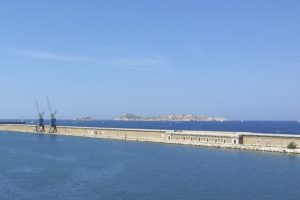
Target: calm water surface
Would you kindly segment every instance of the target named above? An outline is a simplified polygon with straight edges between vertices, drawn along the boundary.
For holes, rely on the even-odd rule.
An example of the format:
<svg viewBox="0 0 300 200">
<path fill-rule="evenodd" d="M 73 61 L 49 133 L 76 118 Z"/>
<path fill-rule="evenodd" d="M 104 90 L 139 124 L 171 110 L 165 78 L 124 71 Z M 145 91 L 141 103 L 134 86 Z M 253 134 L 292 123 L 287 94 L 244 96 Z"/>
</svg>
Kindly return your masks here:
<svg viewBox="0 0 300 200">
<path fill-rule="evenodd" d="M 0 132 L 0 200 L 49 200 L 58 199 L 69 200 L 84 199 L 88 200 L 109 199 L 123 199 L 134 200 L 159 199 L 232 200 L 251 200 L 256 199 L 269 200 L 300 200 L 300 156 L 218 149 L 149 143 L 142 143 L 61 136 L 52 136 L 28 134 Z"/>
<path fill-rule="evenodd" d="M 70 120 L 58 120 L 58 125 L 76 126 L 95 127 L 120 128 L 127 128 L 156 129 L 179 130 L 193 130 L 216 131 L 222 131 L 245 132 L 266 133 L 291 134 L 300 134 L 300 123 L 295 121 L 236 121 L 214 122 L 153 122 L 131 121 L 126 121 L 104 120 L 97 120 L 85 122 L 74 121 Z M 35 124 L 38 122 L 31 120 L 26 121 Z M 49 121 L 46 121 L 46 125 L 50 123 Z"/>
</svg>

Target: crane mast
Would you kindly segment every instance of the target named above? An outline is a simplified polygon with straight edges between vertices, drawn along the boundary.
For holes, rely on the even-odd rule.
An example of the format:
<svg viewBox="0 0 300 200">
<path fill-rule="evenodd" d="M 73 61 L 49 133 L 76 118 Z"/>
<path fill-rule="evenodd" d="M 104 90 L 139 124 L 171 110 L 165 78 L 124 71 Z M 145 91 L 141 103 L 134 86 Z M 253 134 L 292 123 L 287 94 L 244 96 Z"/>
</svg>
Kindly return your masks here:
<svg viewBox="0 0 300 200">
<path fill-rule="evenodd" d="M 44 113 L 45 112 L 40 112 L 40 110 L 38 102 L 36 98 L 34 99 L 38 115 L 38 123 L 36 127 L 36 132 L 45 132 L 44 119 L 43 117 Z"/>
<path fill-rule="evenodd" d="M 52 112 L 52 110 L 50 102 L 48 97 L 46 95 L 46 100 L 47 102 L 50 115 L 50 126 L 49 133 L 56 133 L 57 131 L 56 117 L 57 111 Z"/>
</svg>

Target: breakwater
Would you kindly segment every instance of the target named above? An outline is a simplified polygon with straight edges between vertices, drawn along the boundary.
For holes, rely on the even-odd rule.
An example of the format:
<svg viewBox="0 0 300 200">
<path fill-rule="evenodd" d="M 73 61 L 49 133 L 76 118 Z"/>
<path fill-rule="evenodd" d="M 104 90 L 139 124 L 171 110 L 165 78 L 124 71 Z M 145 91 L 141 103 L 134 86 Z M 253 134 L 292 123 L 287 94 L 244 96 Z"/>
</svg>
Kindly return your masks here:
<svg viewBox="0 0 300 200">
<path fill-rule="evenodd" d="M 210 131 L 189 131 L 144 129 L 104 128 L 86 127 L 59 126 L 54 134 L 61 135 L 88 137 L 108 139 L 115 139 L 132 141 L 153 142 L 173 144 L 177 144 L 201 146 L 221 148 L 239 149 L 243 150 L 262 151 L 288 153 L 300 154 L 300 135 L 276 134 L 264 134 L 244 132 L 232 132 Z M 1 124 L 0 125 L 0 131 L 8 131 L 21 132 L 36 133 L 36 127 L 32 125 Z M 286 147 L 291 143 L 293 143 L 298 147 L 295 149 L 290 149 Z M 46 133 L 41 133 L 46 135 L 50 127 L 46 125 L 45 129 Z"/>
</svg>

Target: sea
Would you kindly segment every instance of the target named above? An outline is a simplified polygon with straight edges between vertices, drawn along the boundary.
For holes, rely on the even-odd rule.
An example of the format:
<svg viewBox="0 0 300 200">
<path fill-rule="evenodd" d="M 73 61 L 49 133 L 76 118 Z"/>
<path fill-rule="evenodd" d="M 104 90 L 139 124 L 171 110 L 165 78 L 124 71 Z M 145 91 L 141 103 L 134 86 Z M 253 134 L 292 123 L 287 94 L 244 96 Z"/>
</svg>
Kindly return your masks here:
<svg viewBox="0 0 300 200">
<path fill-rule="evenodd" d="M 96 200 L 106 199 L 127 200 L 227 200 L 300 200 L 300 156 L 296 155 L 200 147 L 189 146 L 138 142 L 51 135 L 9 132 L 0 132 L 0 200 L 7 200 Z M 68 120 L 58 121 L 62 125 L 126 128 L 166 129 L 177 130 L 216 130 L 241 132 L 245 131 L 266 133 L 295 134 L 300 134 L 300 124 L 296 122 L 256 122 L 252 121 L 218 122 L 133 122 L 111 121 L 98 121 L 80 122 Z"/>
<path fill-rule="evenodd" d="M 207 122 L 203 121 L 203 122 L 188 121 L 184 122 L 176 121 L 129 121 L 107 120 L 78 121 L 72 120 L 58 120 L 58 125 L 90 127 L 118 128 L 148 129 L 176 130 L 191 130 L 214 131 L 219 131 L 242 132 L 267 133 L 284 134 L 300 134 L 300 122 L 294 121 L 233 121 L 213 122 L 215 121 Z M 37 124 L 37 120 L 24 120 L 29 124 Z M 47 119 L 45 124 L 51 124 Z"/>
</svg>

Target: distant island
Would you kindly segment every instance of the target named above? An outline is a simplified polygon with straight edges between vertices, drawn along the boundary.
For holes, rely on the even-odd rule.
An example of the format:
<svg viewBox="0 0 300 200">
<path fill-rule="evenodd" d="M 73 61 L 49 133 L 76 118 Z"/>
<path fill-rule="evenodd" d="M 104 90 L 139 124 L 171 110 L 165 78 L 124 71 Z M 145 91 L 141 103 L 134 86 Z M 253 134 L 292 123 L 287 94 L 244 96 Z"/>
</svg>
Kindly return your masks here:
<svg viewBox="0 0 300 200">
<path fill-rule="evenodd" d="M 76 118 L 75 121 L 82 121 L 83 122 L 90 121 L 94 120 L 89 116 L 85 116 L 85 117 Z"/>
<path fill-rule="evenodd" d="M 226 118 L 222 117 L 211 117 L 203 115 L 199 115 L 183 114 L 164 115 L 163 115 L 152 117 L 146 117 L 140 116 L 133 114 L 125 114 L 114 120 L 127 121 L 222 121 L 226 121 Z"/>
</svg>

